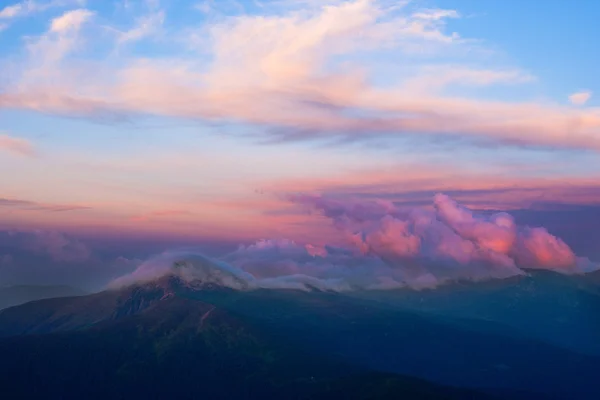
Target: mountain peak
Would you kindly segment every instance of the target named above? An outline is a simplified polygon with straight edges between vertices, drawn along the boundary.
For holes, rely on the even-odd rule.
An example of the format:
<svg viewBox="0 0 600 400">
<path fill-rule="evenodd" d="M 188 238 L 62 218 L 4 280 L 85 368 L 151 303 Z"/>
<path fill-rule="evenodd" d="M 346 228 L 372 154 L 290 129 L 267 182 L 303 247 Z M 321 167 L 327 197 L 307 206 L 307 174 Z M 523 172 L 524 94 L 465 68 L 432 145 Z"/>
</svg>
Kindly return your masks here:
<svg viewBox="0 0 600 400">
<path fill-rule="evenodd" d="M 145 285 L 167 287 L 171 288 L 175 285 L 180 288 L 184 287 L 195 290 L 210 290 L 214 288 L 223 287 L 240 290 L 248 289 L 252 284 L 254 280 L 253 276 L 245 272 L 198 254 L 177 252 L 173 253 L 166 253 L 144 263 L 133 272 L 112 282 L 111 286 L 115 288 Z"/>
</svg>

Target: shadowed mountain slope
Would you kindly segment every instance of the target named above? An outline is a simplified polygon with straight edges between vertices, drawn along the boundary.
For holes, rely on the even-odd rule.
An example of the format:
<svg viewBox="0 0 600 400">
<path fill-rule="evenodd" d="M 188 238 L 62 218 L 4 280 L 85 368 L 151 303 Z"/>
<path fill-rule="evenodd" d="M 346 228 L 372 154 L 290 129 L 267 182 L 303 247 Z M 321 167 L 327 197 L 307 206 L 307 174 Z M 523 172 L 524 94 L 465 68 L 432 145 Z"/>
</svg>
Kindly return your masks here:
<svg viewBox="0 0 600 400">
<path fill-rule="evenodd" d="M 525 337 L 505 326 L 487 322 L 433 317 L 382 302 L 319 291 L 269 290 L 237 291 L 210 284 L 189 285 L 174 277 L 167 277 L 151 283 L 80 297 L 43 300 L 0 311 L 0 367 L 12 390 L 24 389 L 32 374 L 41 380 L 35 385 L 49 393 L 58 393 L 66 387 L 78 394 L 96 392 L 100 398 L 139 395 L 144 398 L 175 393 L 180 399 L 202 389 L 211 398 L 263 398 L 268 395 L 288 398 L 387 398 L 485 398 L 489 395 L 502 398 L 599 398 L 600 390 L 594 383 L 599 358 L 577 353 Z M 471 388 L 465 391 L 438 385 Z M 437 382 L 433 384 L 406 376 Z"/>
<path fill-rule="evenodd" d="M 61 285 L 50 285 L 46 286 L 30 285 L 17 285 L 19 286 L 0 287 L 0 309 L 2 309 L 13 306 L 36 300 L 60 297 L 85 295 L 85 292 L 77 288 Z"/>
</svg>

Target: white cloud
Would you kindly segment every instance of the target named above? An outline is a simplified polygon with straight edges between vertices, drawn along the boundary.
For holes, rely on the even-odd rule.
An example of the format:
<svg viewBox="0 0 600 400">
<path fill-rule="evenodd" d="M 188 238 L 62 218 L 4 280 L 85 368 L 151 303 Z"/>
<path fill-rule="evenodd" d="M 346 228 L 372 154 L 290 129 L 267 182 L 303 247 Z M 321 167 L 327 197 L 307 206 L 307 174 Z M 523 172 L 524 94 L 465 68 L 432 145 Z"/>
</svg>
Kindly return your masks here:
<svg viewBox="0 0 600 400">
<path fill-rule="evenodd" d="M 7 6 L 1 10 L 0 11 L 0 18 L 7 19 L 13 18 L 23 13 L 24 13 L 24 6 L 22 3 L 18 3 L 10 6 Z"/>
<path fill-rule="evenodd" d="M 42 2 L 31 0 L 27 0 L 7 6 L 0 10 L 0 19 L 10 19 L 29 15 L 37 12 L 41 12 L 51 8 L 73 6 L 83 6 L 87 2 L 84 0 L 54 0 Z"/>
<path fill-rule="evenodd" d="M 206 14 L 210 13 L 213 9 L 214 6 L 212 1 L 207 0 L 198 3 L 194 5 L 194 9 Z"/>
<path fill-rule="evenodd" d="M 122 32 L 118 34 L 118 43 L 121 44 L 134 42 L 153 35 L 159 31 L 164 23 L 165 15 L 164 11 L 159 11 L 145 16 L 143 16 L 137 19 L 134 27 L 129 30 Z"/>
<path fill-rule="evenodd" d="M 581 91 L 572 94 L 569 96 L 569 100 L 572 104 L 576 105 L 581 106 L 585 105 L 591 97 L 593 92 L 589 91 Z"/>
<path fill-rule="evenodd" d="M 50 21 L 48 31 L 37 38 L 29 40 L 27 46 L 31 67 L 21 71 L 21 79 L 19 83 L 22 88 L 40 87 L 58 87 L 67 83 L 70 79 L 69 74 L 64 72 L 68 70 L 68 66 L 63 64 L 65 58 L 83 43 L 81 32 L 82 26 L 91 19 L 94 13 L 86 9 L 79 9 L 68 11 Z M 43 95 L 46 101 L 52 102 L 52 98 L 56 97 L 54 93 L 47 93 Z M 63 90 L 71 91 L 72 87 L 63 86 Z"/>
<path fill-rule="evenodd" d="M 52 32 L 61 33 L 65 33 L 71 31 L 76 31 L 80 29 L 80 27 L 95 14 L 89 10 L 85 9 L 79 9 L 64 13 L 63 15 L 52 20 L 50 30 Z"/>
<path fill-rule="evenodd" d="M 414 17 L 418 19 L 429 20 L 440 20 L 446 18 L 459 18 L 460 14 L 456 10 L 438 9 L 426 9 L 421 11 L 414 14 Z"/>
</svg>

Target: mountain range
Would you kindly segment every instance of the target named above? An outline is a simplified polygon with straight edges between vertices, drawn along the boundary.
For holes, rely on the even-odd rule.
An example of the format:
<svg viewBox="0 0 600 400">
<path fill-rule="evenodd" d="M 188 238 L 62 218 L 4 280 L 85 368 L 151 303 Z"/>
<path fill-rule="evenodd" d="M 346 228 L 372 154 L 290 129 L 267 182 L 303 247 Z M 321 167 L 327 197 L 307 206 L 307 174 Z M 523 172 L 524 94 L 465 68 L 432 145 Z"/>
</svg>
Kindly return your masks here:
<svg viewBox="0 0 600 400">
<path fill-rule="evenodd" d="M 71 286 L 61 285 L 14 285 L 16 286 L 0 287 L 0 309 L 9 307 L 35 300 L 60 297 L 73 296 L 79 296 L 87 293 L 82 290 Z"/>
<path fill-rule="evenodd" d="M 528 329 L 523 319 L 539 310 L 535 324 L 545 321 L 550 328 L 556 315 L 546 308 L 549 300 L 542 294 L 526 296 L 522 293 L 549 293 L 558 280 L 553 275 L 535 275 L 513 282 L 465 285 L 436 292 L 411 292 L 399 291 L 345 294 L 314 290 L 234 290 L 211 283 L 189 282 L 170 275 L 153 281 L 84 296 L 39 300 L 0 311 L 0 373 L 4 390 L 14 398 L 240 398 L 320 399 L 325 398 L 372 399 L 388 398 L 527 399 L 600 399 L 600 389 L 595 382 L 600 357 L 591 346 L 574 347 Z M 593 280 L 581 287 L 574 281 L 564 282 L 571 296 L 586 296 L 586 311 L 600 310 L 597 288 Z M 587 335 L 600 337 L 600 326 L 590 319 Z M 455 311 L 468 304 L 473 310 L 462 314 Z M 505 298 L 513 298 L 519 304 L 505 304 Z M 553 309 L 559 314 L 571 308 Z M 568 321 L 563 334 L 570 334 Z M 574 319 L 583 322 L 583 313 Z M 571 331 L 578 332 L 581 326 L 577 325 Z M 486 309 L 492 317 L 481 314 Z"/>
</svg>

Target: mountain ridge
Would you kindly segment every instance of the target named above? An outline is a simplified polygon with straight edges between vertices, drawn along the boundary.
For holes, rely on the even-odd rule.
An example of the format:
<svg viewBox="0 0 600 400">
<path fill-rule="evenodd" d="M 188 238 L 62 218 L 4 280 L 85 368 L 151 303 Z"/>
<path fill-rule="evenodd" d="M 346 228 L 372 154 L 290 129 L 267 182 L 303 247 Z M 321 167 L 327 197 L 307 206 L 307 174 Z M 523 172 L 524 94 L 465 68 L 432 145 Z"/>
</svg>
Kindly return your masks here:
<svg viewBox="0 0 600 400">
<path fill-rule="evenodd" d="M 298 349 L 285 338 L 228 310 L 178 294 L 171 295 L 160 285 L 129 288 L 125 291 L 104 293 L 107 300 L 95 295 L 85 305 L 86 310 L 94 302 L 110 302 L 131 312 L 112 312 L 106 307 L 102 319 L 92 324 L 67 322 L 66 328 L 47 320 L 25 334 L 14 334 L 0 339 L 0 373 L 14 396 L 26 395 L 32 398 L 62 398 L 66 389 L 70 396 L 83 396 L 87 398 L 158 398 L 169 395 L 179 398 L 197 398 L 197 392 L 208 398 L 273 398 L 322 399 L 338 396 L 345 398 L 395 398 L 401 393 L 409 398 L 487 399 L 493 396 L 465 389 L 457 389 L 395 374 L 386 374 L 355 366 L 344 361 L 304 349 Z M 56 299 L 61 301 L 45 301 L 33 303 L 0 312 L 0 326 L 7 324 L 6 315 L 46 303 L 73 309 L 73 302 L 81 299 Z M 364 382 L 364 386 L 349 391 L 347 387 L 356 380 Z M 131 299 L 137 307 L 128 307 Z M 373 397 L 370 387 L 379 394 Z M 145 382 L 141 388 L 135 382 Z M 101 382 L 94 374 L 102 375 Z"/>
<path fill-rule="evenodd" d="M 227 349 L 238 346 L 238 355 L 257 344 L 253 339 L 245 343 L 244 331 L 256 332 L 253 337 L 261 337 L 266 349 L 259 358 L 272 359 L 268 354 L 281 354 L 282 365 L 297 365 L 296 376 L 312 376 L 297 371 L 311 371 L 316 367 L 312 362 L 331 366 L 329 372 L 337 370 L 351 372 L 383 374 L 387 376 L 410 376 L 440 385 L 461 387 L 507 398 L 516 398 L 518 393 L 526 393 L 525 398 L 551 398 L 553 393 L 560 397 L 569 393 L 581 399 L 594 399 L 600 391 L 591 385 L 594 366 L 600 364 L 600 358 L 580 354 L 523 336 L 511 329 L 481 321 L 475 325 L 451 318 L 441 318 L 417 312 L 405 307 L 328 291 L 276 290 L 259 289 L 244 291 L 201 282 L 190 283 L 176 276 L 167 276 L 156 280 L 86 296 L 36 301 L 0 311 L 0 348 L 9 342 L 18 347 L 29 341 L 40 341 L 41 354 L 61 334 L 76 340 L 87 340 L 111 343 L 124 335 L 129 337 L 128 347 L 139 348 L 140 353 L 123 353 L 128 365 L 141 357 L 162 371 L 164 367 L 158 360 L 158 348 L 171 358 L 173 353 L 181 354 L 189 344 L 207 358 L 205 339 L 220 344 L 214 351 L 224 357 L 209 358 L 216 363 L 236 363 Z M 324 377 L 325 387 L 336 387 L 334 376 Z M 270 372 L 286 382 L 283 386 L 296 384 L 294 379 Z M 224 329 L 218 336 L 210 336 L 215 323 Z M 248 355 L 247 363 L 265 364 Z M 269 379 L 266 373 L 261 379 Z"/>
<path fill-rule="evenodd" d="M 23 304 L 27 302 L 43 299 L 70 296 L 82 296 L 90 293 L 88 293 L 78 288 L 66 285 L 15 285 L 11 286 L 0 287 L 0 310 L 6 308 L 17 305 Z"/>
</svg>

